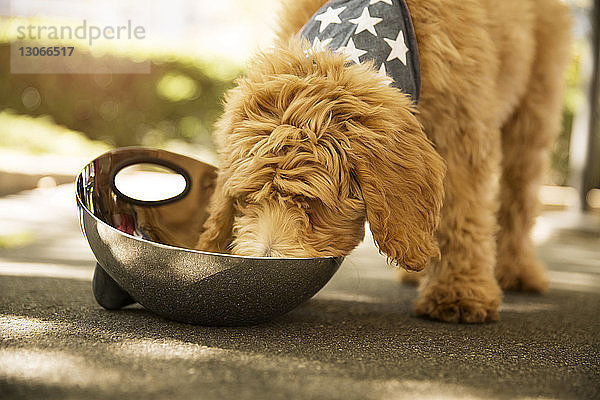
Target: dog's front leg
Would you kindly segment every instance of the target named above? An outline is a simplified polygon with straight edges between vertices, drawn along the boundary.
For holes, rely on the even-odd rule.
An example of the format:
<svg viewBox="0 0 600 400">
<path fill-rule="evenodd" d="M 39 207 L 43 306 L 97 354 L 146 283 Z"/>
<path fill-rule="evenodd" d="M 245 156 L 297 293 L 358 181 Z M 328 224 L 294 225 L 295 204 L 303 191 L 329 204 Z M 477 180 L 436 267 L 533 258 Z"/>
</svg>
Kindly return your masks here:
<svg viewBox="0 0 600 400">
<path fill-rule="evenodd" d="M 438 240 L 442 259 L 432 261 L 420 286 L 420 291 L 416 306 L 417 313 L 442 321 L 476 323 L 498 319 L 498 310 L 501 300 L 501 292 L 494 276 L 496 246 L 495 241 L 496 225 L 495 214 L 497 207 L 496 193 L 497 187 L 497 174 L 499 159 L 499 132 L 481 132 L 476 128 L 481 124 L 474 123 L 470 126 L 464 122 L 448 132 L 449 125 L 445 125 L 447 138 L 452 140 L 439 140 L 438 150 L 447 161 L 447 173 L 444 185 L 445 189 L 445 199 L 438 231 Z"/>
</svg>

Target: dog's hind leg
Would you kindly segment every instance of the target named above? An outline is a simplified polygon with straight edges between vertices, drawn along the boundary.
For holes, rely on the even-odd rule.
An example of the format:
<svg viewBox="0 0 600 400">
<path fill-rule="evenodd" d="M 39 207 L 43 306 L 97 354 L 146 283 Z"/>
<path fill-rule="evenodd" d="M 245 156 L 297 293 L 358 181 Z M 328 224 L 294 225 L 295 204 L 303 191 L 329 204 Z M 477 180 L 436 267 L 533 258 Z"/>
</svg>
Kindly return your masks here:
<svg viewBox="0 0 600 400">
<path fill-rule="evenodd" d="M 500 198 L 498 248 L 496 278 L 503 289 L 543 292 L 547 287 L 547 279 L 543 265 L 538 259 L 530 233 L 533 226 L 538 207 L 537 193 L 550 148 L 555 134 L 559 128 L 561 116 L 563 73 L 569 54 L 569 32 L 570 26 L 567 8 L 555 1 L 539 0 L 537 9 L 541 13 L 538 17 L 536 35 L 537 47 L 530 80 L 527 90 L 516 111 L 502 129 L 502 147 L 503 155 Z"/>
</svg>

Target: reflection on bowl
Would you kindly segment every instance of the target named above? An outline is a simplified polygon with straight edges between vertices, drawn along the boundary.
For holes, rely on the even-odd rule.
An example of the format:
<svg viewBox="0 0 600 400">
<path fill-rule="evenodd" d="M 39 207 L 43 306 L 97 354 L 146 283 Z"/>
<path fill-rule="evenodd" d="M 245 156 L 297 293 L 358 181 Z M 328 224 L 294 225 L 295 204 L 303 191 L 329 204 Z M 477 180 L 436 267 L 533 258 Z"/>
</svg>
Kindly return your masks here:
<svg viewBox="0 0 600 400">
<path fill-rule="evenodd" d="M 241 325 L 259 323 L 289 311 L 311 297 L 324 286 L 338 269 L 344 258 L 252 258 L 192 250 L 208 215 L 205 207 L 213 191 L 216 174 L 215 167 L 181 155 L 161 150 L 140 148 L 124 148 L 105 153 L 85 166 L 77 178 L 77 201 L 82 229 L 98 262 L 93 287 L 96 298 L 101 305 L 110 309 L 116 309 L 135 301 L 152 311 L 167 318 L 185 322 L 206 325 Z M 138 164 L 152 164 L 180 175 L 185 181 L 185 189 L 166 199 L 139 200 L 124 193 L 115 185 L 115 177 L 123 169 Z"/>
</svg>

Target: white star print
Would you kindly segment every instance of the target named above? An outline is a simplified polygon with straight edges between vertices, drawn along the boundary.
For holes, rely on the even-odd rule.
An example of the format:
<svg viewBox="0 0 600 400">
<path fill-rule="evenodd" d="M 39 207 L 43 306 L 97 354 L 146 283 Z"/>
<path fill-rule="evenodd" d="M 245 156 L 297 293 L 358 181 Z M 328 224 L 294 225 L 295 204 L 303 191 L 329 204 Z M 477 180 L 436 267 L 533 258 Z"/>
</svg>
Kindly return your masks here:
<svg viewBox="0 0 600 400">
<path fill-rule="evenodd" d="M 314 54 L 315 51 L 319 52 L 320 51 L 330 51 L 332 50 L 328 47 L 333 38 L 328 38 L 322 41 L 317 37 L 316 36 L 310 48 L 303 50 L 304 54 L 308 57 L 309 55 Z"/>
<path fill-rule="evenodd" d="M 351 60 L 355 62 L 356 64 L 360 64 L 360 62 L 359 57 L 367 53 L 367 51 L 361 49 L 357 49 L 352 39 L 352 37 L 349 41 L 347 46 L 339 48 L 336 52 L 340 52 L 344 54 L 345 55 L 347 60 Z"/>
<path fill-rule="evenodd" d="M 325 39 L 322 41 L 317 37 L 315 37 L 315 38 L 312 45 L 313 50 L 322 51 L 328 50 L 328 47 L 333 38 L 329 38 Z"/>
<path fill-rule="evenodd" d="M 386 61 L 390 61 L 397 58 L 406 66 L 406 53 L 409 51 L 405 44 L 402 30 L 400 30 L 396 40 L 392 40 L 387 38 L 383 38 L 388 44 L 391 48 L 391 51 Z"/>
<path fill-rule="evenodd" d="M 383 83 L 386 85 L 390 85 L 393 81 L 387 74 L 385 66 L 385 63 L 382 63 L 380 68 L 378 72 L 378 74 L 382 79 Z"/>
<path fill-rule="evenodd" d="M 339 14 L 347 8 L 345 6 L 335 9 L 330 7 L 323 13 L 318 15 L 314 18 L 316 21 L 320 21 L 319 33 L 321 33 L 326 29 L 328 25 L 333 23 L 340 24 L 343 22 L 339 19 Z"/>
<path fill-rule="evenodd" d="M 419 65 L 415 46 L 415 35 L 401 0 L 337 0 L 331 1 L 318 11 L 302 29 L 300 34 L 307 38 L 306 51 L 309 56 L 324 51 L 337 53 L 346 60 L 346 65 L 366 63 L 373 66 L 373 73 L 377 74 L 376 85 L 386 87 L 397 87 L 408 92 L 416 102 L 417 98 L 419 81 L 418 71 Z"/>
<path fill-rule="evenodd" d="M 357 27 L 355 33 L 356 34 L 366 30 L 370 32 L 375 36 L 377 36 L 374 26 L 375 25 L 382 21 L 382 18 L 371 17 L 369 12 L 368 7 L 365 7 L 360 17 L 354 19 L 348 20 L 353 24 L 357 24 Z"/>
</svg>

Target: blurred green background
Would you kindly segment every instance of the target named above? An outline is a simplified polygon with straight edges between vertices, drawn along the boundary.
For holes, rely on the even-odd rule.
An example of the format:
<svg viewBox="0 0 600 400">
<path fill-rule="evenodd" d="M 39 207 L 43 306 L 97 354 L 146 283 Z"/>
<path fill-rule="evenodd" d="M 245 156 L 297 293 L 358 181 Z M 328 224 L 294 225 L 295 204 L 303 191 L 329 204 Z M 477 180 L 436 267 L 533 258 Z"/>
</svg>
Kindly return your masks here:
<svg viewBox="0 0 600 400">
<path fill-rule="evenodd" d="M 221 112 L 223 93 L 233 85 L 233 80 L 242 72 L 240 67 L 212 61 L 190 60 L 174 55 L 151 58 L 151 72 L 147 74 L 11 74 L 9 62 L 0 63 L 0 107 L 14 118 L 18 115 L 46 116 L 45 121 L 54 123 L 82 133 L 90 139 L 102 141 L 112 146 L 146 145 L 159 147 L 169 140 L 178 139 L 212 148 L 211 132 L 213 124 Z M 88 63 L 109 63 L 118 55 L 105 55 L 97 58 L 87 53 Z M 0 59 L 7 60 L 9 56 L 10 43 L 0 43 Z M 28 134 L 24 132 L 17 132 L 18 138 L 13 138 L 13 145 Z M 33 150 L 41 150 L 40 146 L 33 143 Z M 5 138 L 1 138 L 0 144 L 6 145 Z M 4 122 L 8 121 L 5 115 Z"/>
</svg>

